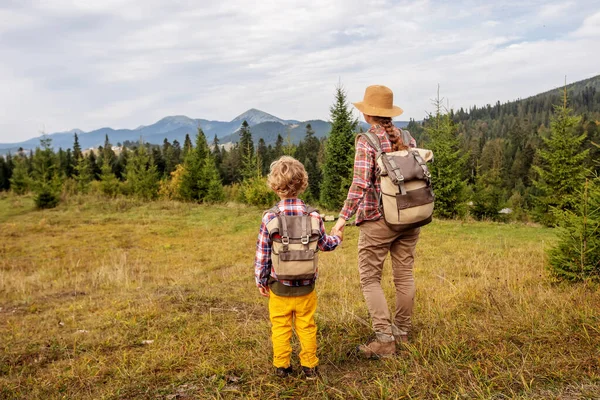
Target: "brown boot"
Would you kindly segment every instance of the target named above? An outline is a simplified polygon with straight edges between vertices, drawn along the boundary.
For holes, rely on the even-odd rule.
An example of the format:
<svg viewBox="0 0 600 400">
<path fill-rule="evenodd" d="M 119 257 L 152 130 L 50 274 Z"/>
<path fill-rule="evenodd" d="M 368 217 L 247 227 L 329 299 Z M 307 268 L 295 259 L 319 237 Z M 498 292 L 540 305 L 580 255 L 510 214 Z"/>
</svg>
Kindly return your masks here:
<svg viewBox="0 0 600 400">
<path fill-rule="evenodd" d="M 386 358 L 393 357 L 396 353 L 396 346 L 393 335 L 378 334 L 377 335 L 377 339 L 373 341 L 366 345 L 362 345 L 358 346 L 358 350 L 361 355 L 367 358 Z"/>
<path fill-rule="evenodd" d="M 406 344 L 408 343 L 408 332 L 400 330 L 396 325 L 392 324 L 392 331 L 397 345 Z"/>
</svg>

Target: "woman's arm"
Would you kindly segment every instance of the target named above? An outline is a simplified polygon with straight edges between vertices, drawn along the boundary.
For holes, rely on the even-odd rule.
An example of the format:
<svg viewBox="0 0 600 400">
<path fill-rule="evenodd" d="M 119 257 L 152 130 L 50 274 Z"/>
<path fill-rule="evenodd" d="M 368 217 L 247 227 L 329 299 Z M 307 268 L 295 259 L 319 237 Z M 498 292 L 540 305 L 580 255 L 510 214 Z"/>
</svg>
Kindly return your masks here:
<svg viewBox="0 0 600 400">
<path fill-rule="evenodd" d="M 353 179 L 343 208 L 340 213 L 338 222 L 335 227 L 340 230 L 344 228 L 339 226 L 342 219 L 344 223 L 350 219 L 356 212 L 365 195 L 366 190 L 372 185 L 372 175 L 374 167 L 374 155 L 371 148 L 367 143 L 365 137 L 360 137 L 356 144 L 356 148 L 353 172 Z"/>
</svg>

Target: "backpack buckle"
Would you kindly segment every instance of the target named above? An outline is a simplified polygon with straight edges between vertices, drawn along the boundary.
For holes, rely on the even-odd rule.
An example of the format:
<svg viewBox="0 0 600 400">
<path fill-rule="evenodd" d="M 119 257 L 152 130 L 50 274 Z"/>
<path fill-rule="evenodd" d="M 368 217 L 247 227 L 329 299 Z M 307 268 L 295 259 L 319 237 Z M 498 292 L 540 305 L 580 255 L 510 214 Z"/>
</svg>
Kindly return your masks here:
<svg viewBox="0 0 600 400">
<path fill-rule="evenodd" d="M 287 246 L 288 244 L 289 246 L 289 237 L 285 236 L 287 237 L 282 237 L 281 240 L 282 244 Z"/>
<path fill-rule="evenodd" d="M 304 245 L 308 245 L 310 240 L 310 236 L 308 235 L 306 236 L 301 237 L 301 243 Z"/>
</svg>

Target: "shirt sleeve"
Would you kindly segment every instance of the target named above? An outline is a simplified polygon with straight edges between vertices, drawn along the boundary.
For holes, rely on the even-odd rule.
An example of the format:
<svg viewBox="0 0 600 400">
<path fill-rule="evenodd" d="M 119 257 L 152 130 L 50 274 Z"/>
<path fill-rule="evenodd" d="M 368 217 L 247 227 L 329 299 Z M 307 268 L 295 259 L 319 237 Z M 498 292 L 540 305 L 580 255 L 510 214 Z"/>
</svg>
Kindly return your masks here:
<svg viewBox="0 0 600 400">
<path fill-rule="evenodd" d="M 366 189 L 371 186 L 372 174 L 374 167 L 374 156 L 364 137 L 361 137 L 357 142 L 354 162 L 353 177 L 352 183 L 350 188 L 342 210 L 339 216 L 347 220 L 351 218 L 356 212 L 360 203 L 364 198 Z"/>
<path fill-rule="evenodd" d="M 319 239 L 317 244 L 318 248 L 322 251 L 333 251 L 341 242 L 340 236 L 335 235 L 331 236 L 326 234 L 324 223 L 322 219 L 319 215 L 311 214 L 311 216 L 319 219 L 319 226 L 320 234 Z"/>
<path fill-rule="evenodd" d="M 258 287 L 268 287 L 268 279 L 270 275 L 272 263 L 271 256 L 271 240 L 268 233 L 267 224 L 269 221 L 269 214 L 265 214 L 262 220 L 257 239 L 254 266 L 256 283 Z"/>
</svg>

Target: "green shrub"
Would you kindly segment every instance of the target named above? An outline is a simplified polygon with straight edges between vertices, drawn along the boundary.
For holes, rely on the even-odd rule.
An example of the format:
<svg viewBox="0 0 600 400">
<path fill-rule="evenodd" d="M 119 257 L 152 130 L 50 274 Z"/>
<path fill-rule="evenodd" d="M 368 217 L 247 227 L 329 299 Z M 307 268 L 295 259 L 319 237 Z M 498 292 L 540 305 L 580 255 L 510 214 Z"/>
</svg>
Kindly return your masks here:
<svg viewBox="0 0 600 400">
<path fill-rule="evenodd" d="M 257 206 L 270 206 L 278 201 L 278 197 L 267 185 L 267 178 L 263 177 L 254 177 L 245 180 L 242 182 L 239 194 L 239 201 L 240 201 L 246 204 Z"/>
<path fill-rule="evenodd" d="M 38 209 L 48 209 L 53 208 L 57 206 L 59 202 L 59 198 L 56 194 L 49 190 L 42 190 L 34 197 L 35 204 Z"/>
</svg>

